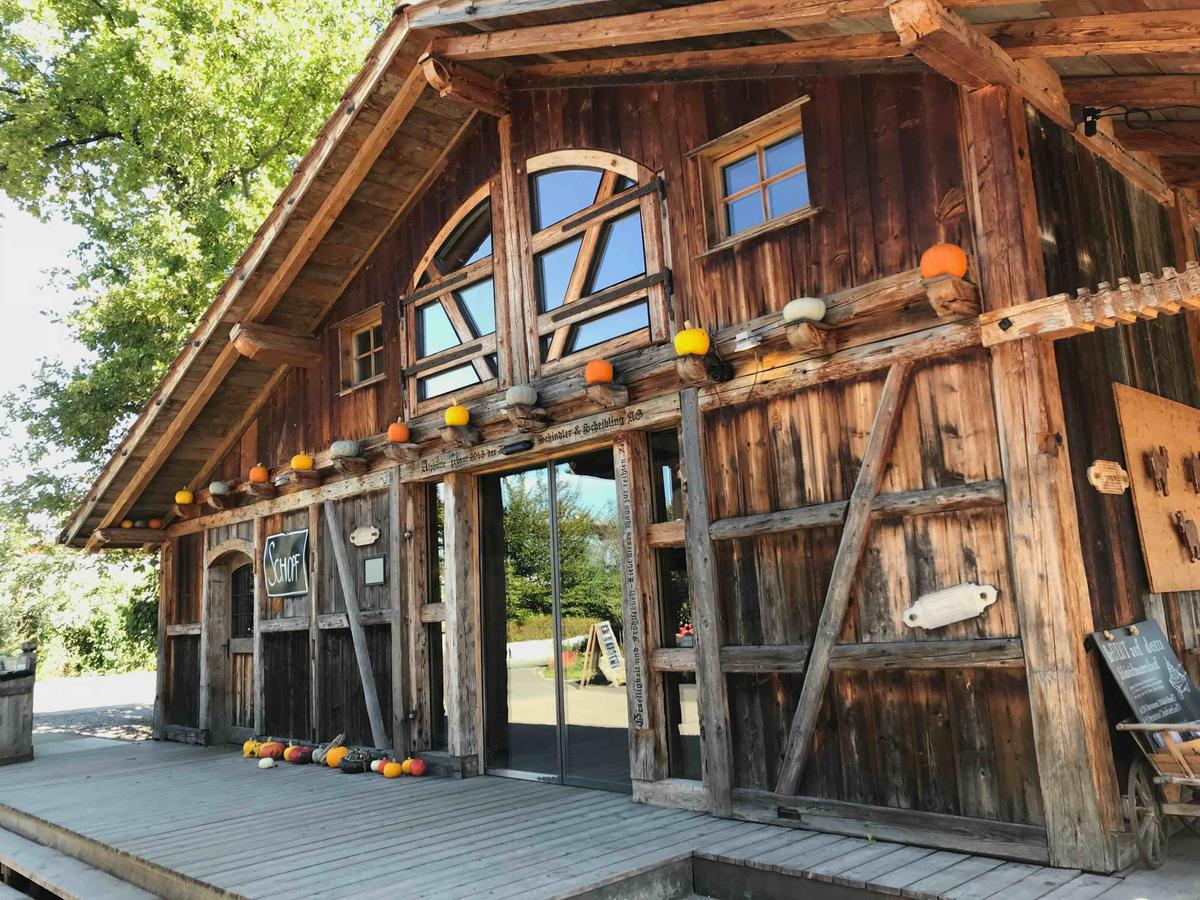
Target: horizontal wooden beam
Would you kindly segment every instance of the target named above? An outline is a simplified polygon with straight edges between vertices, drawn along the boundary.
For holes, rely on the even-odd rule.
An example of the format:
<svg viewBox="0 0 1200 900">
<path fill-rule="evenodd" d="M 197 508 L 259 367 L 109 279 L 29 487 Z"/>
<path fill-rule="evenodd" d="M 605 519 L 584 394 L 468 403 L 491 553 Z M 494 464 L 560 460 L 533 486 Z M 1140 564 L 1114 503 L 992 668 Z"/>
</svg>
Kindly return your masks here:
<svg viewBox="0 0 1200 900">
<path fill-rule="evenodd" d="M 1190 188 L 1200 188 L 1200 157 L 1194 156 L 1159 156 L 1158 161 L 1164 180 L 1175 187 Z"/>
<path fill-rule="evenodd" d="M 879 840 L 946 848 L 961 853 L 977 853 L 1042 864 L 1049 862 L 1045 828 L 948 814 L 861 804 L 810 797 L 789 796 L 747 789 L 734 789 L 733 810 L 736 817 L 751 821 L 831 832 Z"/>
<path fill-rule="evenodd" d="M 830 668 L 834 670 L 855 671 L 906 669 L 981 668 L 1021 668 L 1024 664 L 1022 641 L 1018 638 L 998 638 L 991 639 L 901 641 L 836 645 L 831 652 Z"/>
<path fill-rule="evenodd" d="M 325 360 L 319 341 L 310 336 L 298 334 L 286 329 L 259 323 L 242 322 L 234 326 L 230 333 L 230 342 L 240 355 L 249 359 L 275 365 L 311 368 L 321 365 Z"/>
<path fill-rule="evenodd" d="M 1001 481 L 984 481 L 969 484 L 879 495 L 872 502 L 872 517 L 879 518 L 901 515 L 916 515 L 967 509 L 1000 506 L 1006 501 L 1004 487 Z M 836 501 L 768 513 L 717 520 L 710 524 L 710 537 L 714 540 L 730 540 L 802 529 L 828 527 L 842 524 L 845 520 L 847 501 Z"/>
<path fill-rule="evenodd" d="M 567 10 L 576 11 L 581 17 L 589 15 L 589 7 L 608 5 L 606 0 L 423 0 L 410 6 L 404 11 L 409 26 L 413 28 L 432 28 L 455 24 L 471 23 L 533 13 L 561 12 Z"/>
<path fill-rule="evenodd" d="M 1118 119 L 1114 123 L 1114 136 L 1126 148 L 1133 151 L 1146 151 L 1158 153 L 1189 154 L 1200 154 L 1200 121 L 1160 121 L 1142 122 L 1132 125 Z"/>
<path fill-rule="evenodd" d="M 657 648 L 650 653 L 650 665 L 653 670 L 661 672 L 694 672 L 696 667 L 696 657 L 694 648 L 670 647 L 672 648 Z"/>
<path fill-rule="evenodd" d="M 1200 75 L 1141 75 L 1103 77 L 1065 78 L 1062 82 L 1065 95 L 1069 102 L 1101 107 L 1118 106 L 1154 107 L 1177 105 L 1200 105 Z"/>
<path fill-rule="evenodd" d="M 435 603 L 426 603 L 420 606 L 419 618 L 421 623 L 425 624 L 443 622 L 447 621 L 447 614 L 445 602 L 437 602 Z"/>
<path fill-rule="evenodd" d="M 1075 296 L 1063 293 L 1027 303 L 986 312 L 980 316 L 981 339 L 986 347 L 1030 337 L 1055 340 L 1143 319 L 1152 319 L 1161 314 L 1172 315 L 1183 309 L 1200 309 L 1200 264 L 1190 260 L 1182 273 L 1168 267 L 1157 277 L 1144 272 L 1137 283 L 1122 277 L 1115 288 L 1102 282 L 1096 292 L 1081 287 Z"/>
<path fill-rule="evenodd" d="M 677 519 L 669 522 L 655 523 L 646 526 L 644 530 L 644 536 L 647 544 L 651 547 L 681 547 L 684 543 L 684 523 L 682 519 Z"/>
<path fill-rule="evenodd" d="M 1075 57 L 1097 55 L 1191 53 L 1200 45 L 1200 9 L 1174 10 L 1164 9 L 1139 12 L 1117 12 L 1095 15 L 1032 19 L 979 25 L 977 29 L 1016 59 L 1035 57 Z"/>
<path fill-rule="evenodd" d="M 259 625 L 259 631 L 264 634 L 277 633 L 283 633 L 293 631 L 305 631 L 309 629 L 310 623 L 308 616 L 291 616 L 275 618 L 261 618 Z"/>
<path fill-rule="evenodd" d="M 454 100 L 498 118 L 508 114 L 509 107 L 505 91 L 500 83 L 468 67 L 425 53 L 419 61 L 429 85 L 442 97 Z"/>
<path fill-rule="evenodd" d="M 165 633 L 167 637 L 198 636 L 202 633 L 202 624 L 198 623 L 192 623 L 170 624 L 165 627 Z"/>
<path fill-rule="evenodd" d="M 1049 65 L 1039 61 L 1017 62 L 997 44 L 936 0 L 890 0 L 887 8 L 902 45 L 932 68 L 968 90 L 976 90 L 989 85 L 1007 85 L 1012 87 L 1036 108 L 1064 127 L 1071 128 L 1072 118 L 1058 75 Z"/>
<path fill-rule="evenodd" d="M 97 529 L 94 533 L 95 540 L 98 545 L 110 548 L 139 548 L 149 544 L 163 544 L 169 539 L 166 530 L 154 528 L 123 528 L 117 527 Z"/>
<path fill-rule="evenodd" d="M 618 83 L 653 77 L 680 78 L 691 72 L 706 76 L 788 74 L 790 67 L 856 61 L 895 61 L 909 55 L 895 34 L 889 31 L 768 44 L 760 44 L 705 50 L 689 50 L 643 55 L 621 55 L 607 58 L 564 61 L 533 65 L 515 70 L 507 82 L 513 89 L 526 89 L 553 84 L 576 83 L 599 84 Z"/>
</svg>

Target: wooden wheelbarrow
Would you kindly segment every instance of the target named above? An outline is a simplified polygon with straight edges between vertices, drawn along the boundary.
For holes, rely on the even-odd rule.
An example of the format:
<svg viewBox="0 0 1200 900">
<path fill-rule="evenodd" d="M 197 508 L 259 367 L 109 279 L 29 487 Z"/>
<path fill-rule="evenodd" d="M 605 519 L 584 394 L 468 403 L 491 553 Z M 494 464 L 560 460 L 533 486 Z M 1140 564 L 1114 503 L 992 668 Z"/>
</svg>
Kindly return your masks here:
<svg viewBox="0 0 1200 900">
<path fill-rule="evenodd" d="M 1167 855 L 1168 837 L 1165 816 L 1175 816 L 1189 829 L 1200 832 L 1200 722 L 1146 724 L 1122 721 L 1116 729 L 1130 734 L 1142 752 L 1131 766 L 1128 779 L 1125 813 L 1141 858 L 1151 868 L 1161 867 Z"/>
</svg>

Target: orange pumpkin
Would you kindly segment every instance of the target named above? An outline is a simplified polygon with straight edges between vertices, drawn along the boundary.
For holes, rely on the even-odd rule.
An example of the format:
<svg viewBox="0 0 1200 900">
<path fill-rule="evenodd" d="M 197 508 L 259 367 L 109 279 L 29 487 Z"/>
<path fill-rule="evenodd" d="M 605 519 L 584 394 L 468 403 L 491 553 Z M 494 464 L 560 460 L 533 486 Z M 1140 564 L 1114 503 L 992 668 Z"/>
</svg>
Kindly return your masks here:
<svg viewBox="0 0 1200 900">
<path fill-rule="evenodd" d="M 964 251 L 958 246 L 947 243 L 938 243 L 928 248 L 923 254 L 920 261 L 920 272 L 923 279 L 930 279 L 946 275 L 962 278 L 966 274 L 968 267 L 968 260 Z"/>
<path fill-rule="evenodd" d="M 163 526 L 163 520 L 160 518 L 153 518 L 149 520 L 148 525 L 151 529 L 161 529 Z"/>
<path fill-rule="evenodd" d="M 390 424 L 387 430 L 387 440 L 392 443 L 405 443 L 409 442 L 411 435 L 410 427 L 404 422 L 398 421 Z"/>
<path fill-rule="evenodd" d="M 249 470 L 248 476 L 251 483 L 258 484 L 266 484 L 269 479 L 269 471 L 265 465 L 258 463 Z"/>
<path fill-rule="evenodd" d="M 613 364 L 604 359 L 593 359 L 587 363 L 584 372 L 585 385 L 612 383 L 614 376 Z"/>
<path fill-rule="evenodd" d="M 125 529 L 130 529 L 134 527 L 134 524 L 132 520 L 125 519 L 120 522 L 120 528 Z"/>
</svg>

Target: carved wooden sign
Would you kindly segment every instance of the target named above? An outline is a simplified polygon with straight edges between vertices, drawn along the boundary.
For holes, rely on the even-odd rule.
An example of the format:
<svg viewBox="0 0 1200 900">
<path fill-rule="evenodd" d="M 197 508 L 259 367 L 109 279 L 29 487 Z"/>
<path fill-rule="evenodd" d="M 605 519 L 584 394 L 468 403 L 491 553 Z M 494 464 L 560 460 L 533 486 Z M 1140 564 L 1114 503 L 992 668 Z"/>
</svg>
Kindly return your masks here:
<svg viewBox="0 0 1200 900">
<path fill-rule="evenodd" d="M 617 458 L 618 512 L 621 540 L 621 570 L 624 622 L 626 645 L 629 651 L 628 665 L 623 665 L 630 701 L 630 720 L 635 731 L 647 727 L 647 710 L 643 624 L 641 598 L 636 571 L 637 557 L 635 545 L 638 532 L 633 516 L 633 507 L 629 494 L 633 480 L 629 470 L 629 453 L 618 453 Z M 623 441 L 624 437 L 618 436 L 618 442 Z"/>
<path fill-rule="evenodd" d="M 1151 590 L 1155 592 L 1168 592 L 1200 589 L 1200 495 L 1196 488 L 1200 473 L 1197 469 L 1196 453 L 1200 448 L 1200 410 L 1116 383 L 1114 390 L 1137 525 Z"/>
<path fill-rule="evenodd" d="M 1087 477 L 1090 484 L 1099 492 L 1104 494 L 1117 495 L 1121 494 L 1128 490 L 1130 483 L 1128 474 L 1122 466 L 1116 461 L 1096 459 L 1087 471 Z"/>
</svg>

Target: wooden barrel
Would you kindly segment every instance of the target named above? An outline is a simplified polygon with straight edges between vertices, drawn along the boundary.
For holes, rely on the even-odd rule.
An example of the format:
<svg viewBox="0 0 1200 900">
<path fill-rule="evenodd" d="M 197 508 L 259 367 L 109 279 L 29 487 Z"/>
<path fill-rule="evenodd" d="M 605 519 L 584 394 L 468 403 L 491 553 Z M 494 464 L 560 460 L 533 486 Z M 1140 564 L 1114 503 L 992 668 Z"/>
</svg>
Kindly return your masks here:
<svg viewBox="0 0 1200 900">
<path fill-rule="evenodd" d="M 36 643 L 28 642 L 21 646 L 22 653 L 18 656 L 0 657 L 0 765 L 31 760 L 33 756 L 32 731 L 33 707 L 33 697 L 36 663 Z"/>
</svg>

